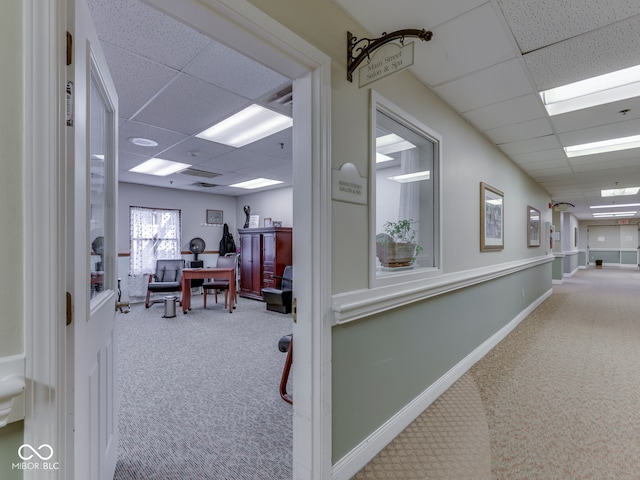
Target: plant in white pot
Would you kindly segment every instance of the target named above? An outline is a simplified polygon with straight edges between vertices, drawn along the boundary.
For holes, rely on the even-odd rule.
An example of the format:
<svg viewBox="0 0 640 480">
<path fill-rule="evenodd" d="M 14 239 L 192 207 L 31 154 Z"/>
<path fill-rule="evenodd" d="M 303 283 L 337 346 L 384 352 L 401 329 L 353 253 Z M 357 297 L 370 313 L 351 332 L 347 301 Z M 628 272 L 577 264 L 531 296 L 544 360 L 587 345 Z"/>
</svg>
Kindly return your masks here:
<svg viewBox="0 0 640 480">
<path fill-rule="evenodd" d="M 404 219 L 396 222 L 387 221 L 383 226 L 385 233 L 376 235 L 376 254 L 382 266 L 390 268 L 405 267 L 411 266 L 415 263 L 416 255 L 422 251 L 422 247 L 415 242 L 416 233 L 412 226 L 413 220 L 409 219 Z"/>
</svg>

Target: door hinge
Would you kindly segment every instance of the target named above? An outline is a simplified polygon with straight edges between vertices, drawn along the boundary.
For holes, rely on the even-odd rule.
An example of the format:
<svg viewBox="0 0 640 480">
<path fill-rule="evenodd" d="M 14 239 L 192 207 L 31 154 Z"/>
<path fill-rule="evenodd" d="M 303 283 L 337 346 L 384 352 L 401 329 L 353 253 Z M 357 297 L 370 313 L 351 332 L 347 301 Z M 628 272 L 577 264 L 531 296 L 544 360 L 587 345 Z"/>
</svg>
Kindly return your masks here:
<svg viewBox="0 0 640 480">
<path fill-rule="evenodd" d="M 292 309 L 291 314 L 293 322 L 293 323 L 297 323 L 297 298 L 293 298 L 292 301 Z"/>
<path fill-rule="evenodd" d="M 73 318 L 73 312 L 72 297 L 70 292 L 66 292 L 66 324 L 67 326 L 71 325 Z"/>
<path fill-rule="evenodd" d="M 66 65 L 68 66 L 72 64 L 73 52 L 73 39 L 71 34 L 67 30 L 66 35 Z"/>
</svg>

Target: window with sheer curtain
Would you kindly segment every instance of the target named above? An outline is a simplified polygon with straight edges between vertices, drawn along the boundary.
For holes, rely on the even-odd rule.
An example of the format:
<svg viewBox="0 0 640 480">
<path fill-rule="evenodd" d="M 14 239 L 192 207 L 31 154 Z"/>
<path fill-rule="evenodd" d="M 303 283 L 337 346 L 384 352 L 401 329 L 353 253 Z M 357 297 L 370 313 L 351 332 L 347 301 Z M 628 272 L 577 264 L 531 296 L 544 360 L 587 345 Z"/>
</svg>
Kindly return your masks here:
<svg viewBox="0 0 640 480">
<path fill-rule="evenodd" d="M 155 272 L 156 263 L 157 259 L 181 259 L 181 210 L 159 209 L 154 209 L 142 207 L 130 207 L 130 269 L 131 280 L 130 295 L 141 296 L 146 294 L 146 283 L 148 275 Z"/>
</svg>

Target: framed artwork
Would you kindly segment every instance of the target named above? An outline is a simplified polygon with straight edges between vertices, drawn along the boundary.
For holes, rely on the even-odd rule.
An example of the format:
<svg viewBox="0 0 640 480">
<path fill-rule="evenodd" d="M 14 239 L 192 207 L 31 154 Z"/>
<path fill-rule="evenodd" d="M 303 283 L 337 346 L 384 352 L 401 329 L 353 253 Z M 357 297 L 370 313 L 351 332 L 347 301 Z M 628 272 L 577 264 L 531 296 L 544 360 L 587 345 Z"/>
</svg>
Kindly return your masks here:
<svg viewBox="0 0 640 480">
<path fill-rule="evenodd" d="M 494 251 L 504 249 L 504 193 L 482 182 L 480 184 L 480 243 L 481 251 Z"/>
<path fill-rule="evenodd" d="M 527 210 L 528 229 L 527 242 L 527 247 L 539 247 L 541 244 L 541 232 L 540 215 L 540 211 L 528 205 Z"/>
<path fill-rule="evenodd" d="M 206 223 L 209 224 L 218 225 L 222 225 L 223 223 L 223 211 L 221 210 L 217 210 L 207 209 L 206 212 Z"/>
</svg>

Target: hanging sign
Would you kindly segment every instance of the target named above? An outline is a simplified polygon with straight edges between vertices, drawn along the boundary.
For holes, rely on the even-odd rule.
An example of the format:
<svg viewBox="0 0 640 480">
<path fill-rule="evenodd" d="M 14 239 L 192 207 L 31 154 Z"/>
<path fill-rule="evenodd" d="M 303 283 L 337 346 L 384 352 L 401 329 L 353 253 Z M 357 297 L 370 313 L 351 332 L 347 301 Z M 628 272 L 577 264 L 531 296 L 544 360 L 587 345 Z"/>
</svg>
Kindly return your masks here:
<svg viewBox="0 0 640 480">
<path fill-rule="evenodd" d="M 332 199 L 340 201 L 359 204 L 367 204 L 368 187 L 367 178 L 360 176 L 358 169 L 353 163 L 344 163 L 340 169 L 332 169 Z"/>
<path fill-rule="evenodd" d="M 371 57 L 369 61 L 358 69 L 359 85 L 360 88 L 385 77 L 403 70 L 414 64 L 414 41 L 403 46 L 393 43 L 389 43 L 378 49 Z"/>
</svg>

